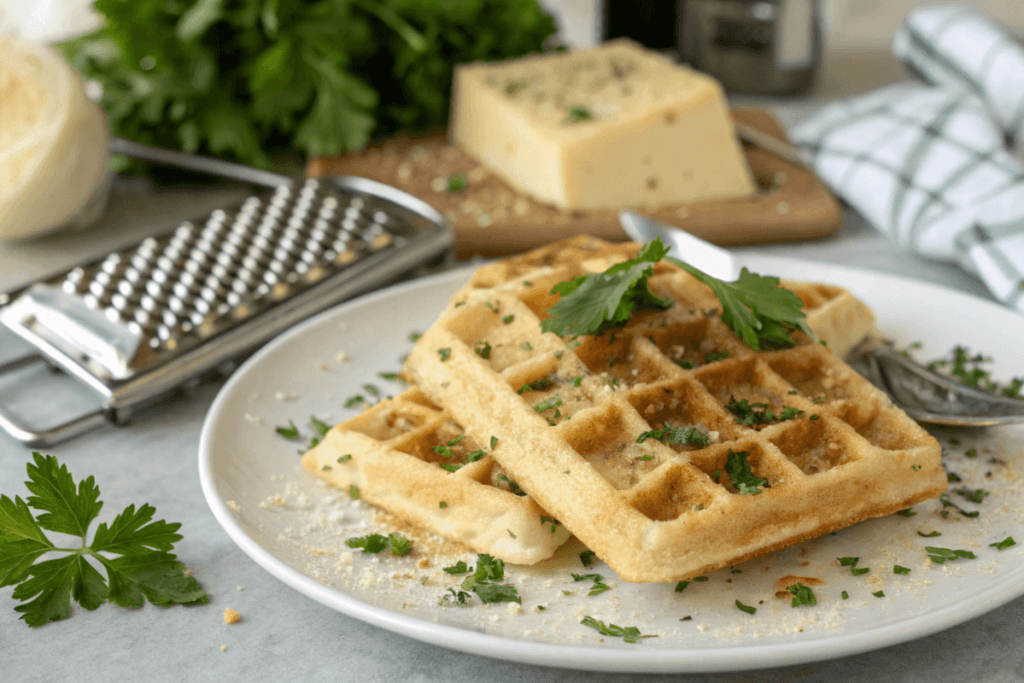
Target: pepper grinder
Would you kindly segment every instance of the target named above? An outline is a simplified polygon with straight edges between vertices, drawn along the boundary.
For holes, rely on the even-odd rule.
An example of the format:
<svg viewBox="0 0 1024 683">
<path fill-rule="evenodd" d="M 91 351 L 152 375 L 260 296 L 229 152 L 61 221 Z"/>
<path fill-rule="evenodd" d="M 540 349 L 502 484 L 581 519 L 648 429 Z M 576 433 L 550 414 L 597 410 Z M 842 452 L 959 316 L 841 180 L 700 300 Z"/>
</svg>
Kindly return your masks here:
<svg viewBox="0 0 1024 683">
<path fill-rule="evenodd" d="M 680 0 L 678 37 L 680 56 L 684 62 L 718 79 L 728 91 L 765 95 L 796 94 L 808 90 L 813 83 L 822 55 L 821 14 L 818 0 Z"/>
</svg>

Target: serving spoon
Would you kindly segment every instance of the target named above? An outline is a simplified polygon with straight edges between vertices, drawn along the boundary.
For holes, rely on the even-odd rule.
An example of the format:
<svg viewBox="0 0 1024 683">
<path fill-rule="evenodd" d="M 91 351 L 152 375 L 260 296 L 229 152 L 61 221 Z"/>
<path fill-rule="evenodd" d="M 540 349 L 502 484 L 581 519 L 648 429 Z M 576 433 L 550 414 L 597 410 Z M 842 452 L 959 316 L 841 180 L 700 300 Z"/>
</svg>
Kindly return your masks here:
<svg viewBox="0 0 1024 683">
<path fill-rule="evenodd" d="M 928 369 L 904 354 L 884 344 L 875 343 L 861 353 L 865 368 L 856 368 L 870 381 L 888 394 L 893 401 L 911 417 L 920 423 L 969 427 L 995 426 L 1024 422 L 1024 400 L 1001 396 L 962 383 Z M 679 228 L 662 223 L 628 210 L 621 210 L 620 222 L 627 235 L 636 242 L 646 243 L 659 236 L 670 249 L 670 254 L 720 279 L 730 281 L 738 276 L 738 265 L 730 252 L 689 234 Z"/>
</svg>

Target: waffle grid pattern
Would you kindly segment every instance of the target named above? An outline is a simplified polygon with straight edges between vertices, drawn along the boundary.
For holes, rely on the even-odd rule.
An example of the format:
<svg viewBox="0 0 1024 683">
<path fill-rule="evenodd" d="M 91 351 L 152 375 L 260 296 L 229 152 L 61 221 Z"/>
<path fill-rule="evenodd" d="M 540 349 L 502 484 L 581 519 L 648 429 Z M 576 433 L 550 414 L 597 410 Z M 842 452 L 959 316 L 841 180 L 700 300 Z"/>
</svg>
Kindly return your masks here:
<svg viewBox="0 0 1024 683">
<path fill-rule="evenodd" d="M 500 437 L 493 457 L 530 495 L 628 581 L 680 581 L 871 517 L 892 513 L 946 490 L 937 442 L 829 350 L 805 338 L 798 348 L 754 353 L 712 313 L 717 304 L 710 290 L 680 270 L 659 267 L 651 281 L 652 290 L 677 302 L 668 311 L 637 314 L 623 330 L 571 341 L 540 333 L 539 322 L 552 302 L 550 286 L 584 272 L 599 272 L 628 254 L 610 245 L 578 241 L 568 246 L 482 269 L 418 343 L 406 368 L 424 394 L 457 418 L 471 436 L 487 433 Z M 826 286 L 791 284 L 810 309 L 809 319 L 842 330 Z M 729 476 L 729 459 L 743 452 L 754 476 L 768 481 L 756 494 L 742 493 Z M 707 438 L 707 445 L 673 445 L 643 434 L 665 427 L 694 430 Z M 860 340 L 840 339 L 842 347 Z"/>
</svg>

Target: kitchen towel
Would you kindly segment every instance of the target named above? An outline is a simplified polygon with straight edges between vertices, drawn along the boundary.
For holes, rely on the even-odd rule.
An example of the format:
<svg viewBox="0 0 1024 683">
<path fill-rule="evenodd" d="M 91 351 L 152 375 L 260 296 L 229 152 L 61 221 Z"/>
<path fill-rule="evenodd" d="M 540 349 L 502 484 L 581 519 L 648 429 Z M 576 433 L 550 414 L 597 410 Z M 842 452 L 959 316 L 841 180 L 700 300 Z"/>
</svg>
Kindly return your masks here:
<svg viewBox="0 0 1024 683">
<path fill-rule="evenodd" d="M 793 129 L 792 140 L 812 154 L 815 170 L 826 184 L 879 230 L 903 247 L 929 258 L 956 262 L 981 279 L 997 299 L 1024 314 L 1024 163 L 1012 154 L 1013 147 L 1024 145 L 1024 44 L 1009 30 L 975 11 L 959 6 L 924 7 L 911 12 L 893 39 L 893 52 L 920 80 L 887 87 L 827 106 Z"/>
</svg>

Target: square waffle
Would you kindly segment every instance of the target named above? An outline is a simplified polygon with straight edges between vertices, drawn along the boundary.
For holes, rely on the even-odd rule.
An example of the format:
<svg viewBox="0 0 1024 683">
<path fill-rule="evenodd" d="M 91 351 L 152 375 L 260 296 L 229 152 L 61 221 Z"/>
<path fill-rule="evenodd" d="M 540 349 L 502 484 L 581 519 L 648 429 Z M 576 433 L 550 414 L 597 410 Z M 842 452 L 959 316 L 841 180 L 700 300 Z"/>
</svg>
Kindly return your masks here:
<svg viewBox="0 0 1024 683">
<path fill-rule="evenodd" d="M 674 266 L 658 263 L 649 284 L 653 294 L 676 302 L 668 310 L 638 312 L 624 328 L 572 340 L 541 331 L 540 323 L 557 297 L 549 293 L 554 284 L 636 255 L 638 245 L 612 245 L 582 237 L 480 269 L 412 350 L 405 369 L 421 392 L 477 442 L 498 438 L 491 455 L 508 479 L 588 546 L 626 581 L 679 581 L 933 498 L 947 489 L 937 441 L 836 356 L 854 346 L 873 327 L 870 312 L 840 288 L 785 282 L 805 300 L 809 325 L 828 347 L 799 334 L 796 348 L 756 352 L 742 343 L 717 315 L 718 303 L 710 289 Z"/>
</svg>

